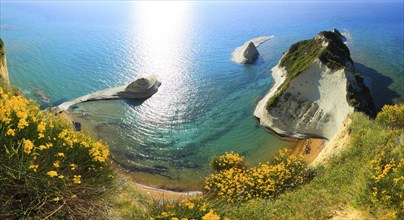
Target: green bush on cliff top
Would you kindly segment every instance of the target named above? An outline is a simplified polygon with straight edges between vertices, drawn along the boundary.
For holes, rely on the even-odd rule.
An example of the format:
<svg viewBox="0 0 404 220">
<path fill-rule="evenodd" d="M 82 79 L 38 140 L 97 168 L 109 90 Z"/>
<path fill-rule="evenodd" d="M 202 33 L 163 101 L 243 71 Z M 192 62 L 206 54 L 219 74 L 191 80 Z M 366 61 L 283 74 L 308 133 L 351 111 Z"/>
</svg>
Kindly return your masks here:
<svg viewBox="0 0 404 220">
<path fill-rule="evenodd" d="M 4 59 L 3 58 L 5 54 L 4 49 L 4 44 L 1 38 L 0 39 L 0 59 Z"/>
<path fill-rule="evenodd" d="M 71 125 L 45 111 L 40 111 L 37 105 L 32 100 L 28 100 L 21 96 L 0 85 L 0 219 L 23 219 L 27 218 L 42 219 L 51 217 L 58 219 L 87 219 L 92 216 L 97 215 L 101 216 L 104 212 L 105 206 L 95 203 L 110 187 L 112 180 L 112 172 L 107 161 L 109 152 L 106 146 L 79 132 L 73 132 Z"/>
</svg>

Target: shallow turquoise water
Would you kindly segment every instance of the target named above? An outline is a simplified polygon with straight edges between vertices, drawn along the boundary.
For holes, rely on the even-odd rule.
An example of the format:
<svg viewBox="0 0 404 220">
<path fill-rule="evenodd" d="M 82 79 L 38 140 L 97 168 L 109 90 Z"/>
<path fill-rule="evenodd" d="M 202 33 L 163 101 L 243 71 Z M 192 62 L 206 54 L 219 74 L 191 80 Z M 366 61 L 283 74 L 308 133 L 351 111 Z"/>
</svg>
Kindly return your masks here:
<svg viewBox="0 0 404 220">
<path fill-rule="evenodd" d="M 210 156 L 233 150 L 244 155 L 254 164 L 268 160 L 277 149 L 285 144 L 258 126 L 252 114 L 256 101 L 265 94 L 271 83 L 270 70 L 292 43 L 315 36 L 319 31 L 337 28 L 353 36 L 348 45 L 354 60 L 363 65 L 358 65 L 367 78 L 378 106 L 392 101 L 403 102 L 404 48 L 403 2 L 374 3 L 364 2 L 346 3 L 330 2 L 326 3 L 312 2 L 196 2 L 186 3 L 86 2 L 30 2 L 18 3 L 1 1 L 1 36 L 5 42 L 11 81 L 15 85 L 21 88 L 30 98 L 39 99 L 33 94 L 38 90 L 51 100 L 54 104 L 102 89 L 126 84 L 141 75 L 155 74 L 162 83 L 159 92 L 145 102 L 121 101 L 95 102 L 81 104 L 72 110 L 85 127 L 91 128 L 99 138 L 109 143 L 114 159 L 128 169 L 136 172 L 138 181 L 159 187 L 193 189 L 210 170 L 207 166 Z M 267 35 L 276 36 L 258 47 L 261 55 L 256 64 L 251 66 L 241 66 L 231 62 L 231 52 L 250 38 Z"/>
</svg>

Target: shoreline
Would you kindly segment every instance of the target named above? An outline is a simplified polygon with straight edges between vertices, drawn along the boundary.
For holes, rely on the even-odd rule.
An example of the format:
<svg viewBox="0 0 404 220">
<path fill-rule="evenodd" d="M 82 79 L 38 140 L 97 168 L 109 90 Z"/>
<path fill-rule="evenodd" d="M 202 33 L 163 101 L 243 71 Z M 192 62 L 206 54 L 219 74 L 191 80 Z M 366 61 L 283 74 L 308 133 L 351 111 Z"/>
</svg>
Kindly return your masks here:
<svg viewBox="0 0 404 220">
<path fill-rule="evenodd" d="M 132 175 L 136 175 L 134 172 L 128 171 L 123 168 L 117 163 L 110 159 L 112 167 L 116 170 L 118 175 L 121 178 L 127 179 L 128 184 L 137 189 L 141 192 L 149 195 L 156 198 L 161 198 L 173 200 L 201 195 L 202 191 L 195 190 L 189 191 L 177 191 L 159 188 L 150 186 L 143 184 L 137 182 Z M 311 138 L 310 144 L 306 144 L 309 139 L 299 139 L 291 137 L 285 136 L 280 135 L 273 131 L 268 127 L 262 126 L 265 130 L 275 135 L 279 139 L 288 142 L 290 142 L 283 147 L 289 150 L 291 155 L 297 156 L 301 155 L 305 159 L 308 164 L 312 163 L 324 147 L 324 146 L 327 141 L 324 139 Z M 67 111 L 63 111 L 58 115 L 67 122 L 71 124 L 75 121 L 73 118 Z M 310 148 L 309 152 L 308 153 L 307 148 Z M 279 81 L 274 81 L 279 83 Z M 258 122 L 260 120 L 257 118 Z"/>
<path fill-rule="evenodd" d="M 194 191 L 177 191 L 165 189 L 158 188 L 150 186 L 149 186 L 136 182 L 131 175 L 135 174 L 122 168 L 118 163 L 117 164 L 114 160 L 110 159 L 110 162 L 112 166 L 117 172 L 121 178 L 125 178 L 131 180 L 127 182 L 134 187 L 135 187 L 144 193 L 145 193 L 157 198 L 176 199 L 181 198 L 185 198 L 193 196 L 201 195 L 203 191 L 192 190 Z M 67 112 L 63 111 L 58 115 L 67 122 L 73 125 L 74 120 L 72 116 Z"/>
<path fill-rule="evenodd" d="M 136 175 L 135 174 L 125 170 L 112 160 L 109 161 L 111 161 L 111 165 L 116 172 L 119 177 L 127 180 L 126 182 L 132 187 L 137 189 L 138 190 L 143 193 L 151 196 L 155 198 L 162 199 L 174 200 L 185 199 L 191 197 L 196 197 L 194 196 L 202 195 L 202 191 L 185 191 L 181 192 L 177 191 L 162 189 L 141 184 L 137 182 L 133 179 L 132 175 Z"/>
</svg>

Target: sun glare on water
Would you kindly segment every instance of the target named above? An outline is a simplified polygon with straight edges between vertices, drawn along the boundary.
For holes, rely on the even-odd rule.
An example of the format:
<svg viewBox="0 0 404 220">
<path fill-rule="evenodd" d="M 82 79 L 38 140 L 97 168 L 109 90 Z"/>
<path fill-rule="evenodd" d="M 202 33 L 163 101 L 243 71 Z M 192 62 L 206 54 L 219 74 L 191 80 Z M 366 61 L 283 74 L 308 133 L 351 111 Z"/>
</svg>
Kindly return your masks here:
<svg viewBox="0 0 404 220">
<path fill-rule="evenodd" d="M 178 54 L 180 54 L 184 51 L 178 51 L 183 49 L 182 44 L 187 41 L 186 36 L 188 10 L 190 5 L 186 2 L 177 2 L 155 1 L 150 2 L 139 2 L 136 6 L 136 21 L 141 28 L 140 30 L 140 35 L 144 43 L 144 48 L 142 48 L 142 54 L 149 62 L 149 66 L 144 70 L 148 73 L 151 69 L 157 71 L 161 71 L 174 68 L 174 64 L 178 62 Z"/>
</svg>

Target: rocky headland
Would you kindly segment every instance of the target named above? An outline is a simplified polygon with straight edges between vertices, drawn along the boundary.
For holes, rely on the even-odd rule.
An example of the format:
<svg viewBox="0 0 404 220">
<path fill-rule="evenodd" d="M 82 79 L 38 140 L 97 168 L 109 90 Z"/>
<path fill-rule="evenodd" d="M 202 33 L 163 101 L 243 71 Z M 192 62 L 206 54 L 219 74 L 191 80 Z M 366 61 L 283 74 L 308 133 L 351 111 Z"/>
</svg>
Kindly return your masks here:
<svg viewBox="0 0 404 220">
<path fill-rule="evenodd" d="M 283 137 L 290 137 L 299 139 L 314 138 L 324 138 L 330 140 L 343 125 L 345 118 L 354 111 L 361 111 L 373 117 L 375 113 L 375 108 L 369 90 L 364 83 L 363 78 L 355 69 L 348 47 L 344 44 L 342 36 L 338 31 L 322 31 L 312 39 L 301 41 L 292 45 L 279 62 L 272 70 L 273 86 L 264 98 L 257 104 L 254 114 L 262 126 Z"/>
</svg>

